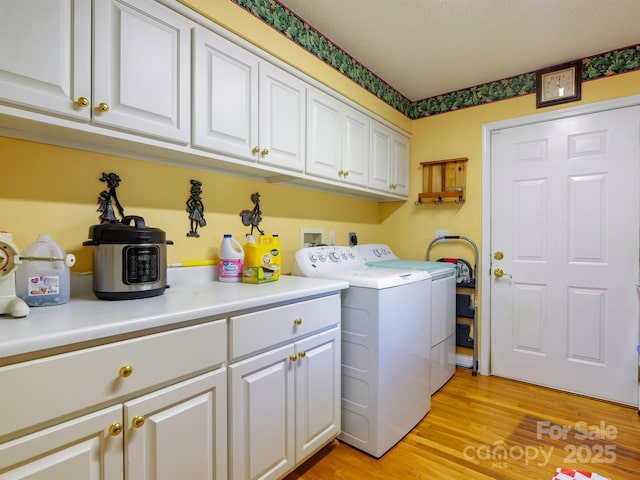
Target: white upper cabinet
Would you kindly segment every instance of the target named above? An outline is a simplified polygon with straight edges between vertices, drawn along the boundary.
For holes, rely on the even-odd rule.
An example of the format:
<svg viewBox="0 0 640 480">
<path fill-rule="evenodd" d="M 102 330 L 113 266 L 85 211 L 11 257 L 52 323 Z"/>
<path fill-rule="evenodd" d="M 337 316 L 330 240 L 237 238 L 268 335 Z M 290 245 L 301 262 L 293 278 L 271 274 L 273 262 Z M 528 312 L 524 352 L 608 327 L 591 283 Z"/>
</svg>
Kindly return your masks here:
<svg viewBox="0 0 640 480">
<path fill-rule="evenodd" d="M 341 103 L 336 99 L 316 89 L 309 88 L 307 104 L 307 159 L 306 172 L 315 175 L 339 181 L 342 177 L 341 120 Z"/>
<path fill-rule="evenodd" d="M 186 144 L 190 137 L 191 43 L 190 32 L 192 24 L 182 16 L 149 0 L 102 0 L 94 2 L 94 71 L 93 108 L 94 122 L 154 136 Z"/>
<path fill-rule="evenodd" d="M 197 29 L 194 34 L 195 61 L 194 68 L 194 94 L 193 103 L 194 115 L 193 146 L 202 148 L 263 164 L 284 169 L 300 171 L 304 170 L 305 140 L 305 84 L 301 80 L 266 62 L 244 49 L 211 32 Z"/>
<path fill-rule="evenodd" d="M 368 183 L 368 179 L 370 156 L 370 118 L 358 111 L 343 104 L 342 115 L 342 162 L 343 178 L 344 182 L 366 187 Z"/>
<path fill-rule="evenodd" d="M 381 200 L 407 199 L 408 191 L 409 138 L 372 113 L 207 20 L 175 0 L 0 0 L 0 46 L 0 88 L 0 129 L 19 138 L 67 146 L 82 138 L 82 147 L 134 158 L 156 158 L 176 164 L 248 173 L 275 181 L 284 181 Z"/>
<path fill-rule="evenodd" d="M 259 146 L 260 150 L 258 162 L 275 167 L 303 172 L 305 163 L 305 117 L 306 87 L 305 83 L 286 72 L 266 62 L 260 62 L 260 75 Z"/>
<path fill-rule="evenodd" d="M 309 88 L 307 99 L 307 136 L 308 140 L 306 172 L 313 175 L 365 187 L 368 181 L 369 147 L 369 118 L 365 115 L 350 107 L 331 96 L 316 89 Z"/>
<path fill-rule="evenodd" d="M 258 145 L 258 57 L 211 32 L 199 29 L 194 29 L 194 62 L 193 71 L 194 77 L 193 108 L 194 116 L 192 146 L 222 152 L 242 158 L 256 158 L 252 148 Z"/>
<path fill-rule="evenodd" d="M 371 124 L 371 171 L 369 184 L 371 188 L 403 196 L 408 196 L 409 160 L 409 140 L 388 127 L 372 119 Z"/>
<path fill-rule="evenodd" d="M 93 23 L 91 0 L 53 0 L 44 2 L 36 0 L 3 1 L 0 13 L 0 44 L 12 47 L 0 49 L 0 98 L 8 102 L 33 109 L 73 118 L 184 144 L 188 143 L 190 128 L 190 21 L 151 0 L 102 0 L 94 2 Z"/>
<path fill-rule="evenodd" d="M 39 0 L 23 0 L 19 1 L 3 1 L 0 10 L 0 65 L 0 99 L 17 105 L 89 121 L 91 114 L 89 103 L 91 96 L 91 0 L 52 0 L 44 2 Z"/>
</svg>

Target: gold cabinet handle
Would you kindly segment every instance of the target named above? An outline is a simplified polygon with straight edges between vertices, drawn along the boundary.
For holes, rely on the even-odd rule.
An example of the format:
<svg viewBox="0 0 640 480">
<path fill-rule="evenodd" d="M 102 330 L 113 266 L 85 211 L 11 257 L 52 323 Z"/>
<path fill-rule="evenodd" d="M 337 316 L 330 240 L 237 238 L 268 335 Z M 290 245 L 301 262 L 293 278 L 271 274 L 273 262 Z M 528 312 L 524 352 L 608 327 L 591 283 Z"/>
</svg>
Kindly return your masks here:
<svg viewBox="0 0 640 480">
<path fill-rule="evenodd" d="M 338 174 L 340 177 L 344 176 L 344 172 L 345 173 L 343 170 L 339 170 Z"/>
<path fill-rule="evenodd" d="M 86 107 L 89 105 L 89 101 L 86 97 L 82 97 L 82 96 L 77 99 L 76 104 L 81 107 Z"/>
<path fill-rule="evenodd" d="M 298 357 L 301 359 L 306 357 L 306 352 L 302 351 L 298 353 Z"/>
<path fill-rule="evenodd" d="M 291 362 L 295 362 L 297 359 L 298 358 L 297 355 L 293 354 L 292 353 L 289 357 L 289 358 Z"/>
<path fill-rule="evenodd" d="M 346 177 L 349 175 L 349 171 L 344 171 L 343 176 Z"/>
<path fill-rule="evenodd" d="M 260 148 L 259 146 L 255 146 L 254 148 L 253 146 L 252 153 L 256 154 L 256 153 L 260 152 Z"/>
<path fill-rule="evenodd" d="M 123 430 L 123 425 L 120 423 L 112 423 L 109 428 L 109 434 L 112 436 L 117 436 L 121 434 Z"/>
<path fill-rule="evenodd" d="M 496 278 L 500 278 L 504 276 L 506 276 L 510 278 L 512 278 L 512 275 L 505 273 L 501 268 L 498 268 L 494 269 L 494 275 Z"/>
<path fill-rule="evenodd" d="M 262 156 L 265 156 L 269 154 L 269 150 L 265 148 L 265 149 L 262 150 L 261 153 Z"/>
<path fill-rule="evenodd" d="M 131 376 L 133 372 L 133 367 L 129 365 L 125 365 L 120 368 L 119 372 L 119 376 L 123 378 L 127 378 Z"/>
<path fill-rule="evenodd" d="M 102 102 L 100 103 L 99 103 L 98 107 L 97 107 L 99 111 L 103 112 L 107 112 L 109 111 L 109 107 L 107 103 Z"/>
<path fill-rule="evenodd" d="M 298 317 L 293 320 L 294 325 L 299 326 L 302 324 L 302 319 Z"/>
<path fill-rule="evenodd" d="M 132 426 L 135 428 L 140 428 L 144 425 L 145 421 L 145 420 L 144 416 L 134 416 L 132 420 Z"/>
</svg>

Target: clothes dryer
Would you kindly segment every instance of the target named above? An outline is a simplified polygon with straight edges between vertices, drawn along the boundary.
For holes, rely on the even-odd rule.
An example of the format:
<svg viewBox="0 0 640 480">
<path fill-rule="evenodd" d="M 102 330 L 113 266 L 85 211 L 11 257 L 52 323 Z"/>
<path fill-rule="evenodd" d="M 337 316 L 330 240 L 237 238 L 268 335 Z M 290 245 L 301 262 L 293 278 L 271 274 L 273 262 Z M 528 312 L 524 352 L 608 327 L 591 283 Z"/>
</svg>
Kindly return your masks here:
<svg viewBox="0 0 640 480">
<path fill-rule="evenodd" d="M 456 267 L 451 263 L 414 260 L 399 259 L 386 244 L 361 244 L 353 247 L 356 252 L 365 260 L 365 264 L 372 267 L 425 271 L 429 272 L 432 278 L 431 289 L 431 343 L 426 347 L 430 350 L 431 366 L 431 394 L 435 393 L 454 375 L 456 366 Z"/>
<path fill-rule="evenodd" d="M 430 383 L 430 356 L 424 346 L 430 342 L 431 331 L 424 312 L 430 313 L 431 275 L 425 271 L 374 268 L 366 266 L 364 261 L 350 246 L 308 247 L 295 252 L 293 275 L 346 280 L 351 287 L 342 291 L 341 323 L 342 343 L 341 433 L 339 439 L 377 458 L 382 456 L 416 426 L 431 408 Z"/>
</svg>

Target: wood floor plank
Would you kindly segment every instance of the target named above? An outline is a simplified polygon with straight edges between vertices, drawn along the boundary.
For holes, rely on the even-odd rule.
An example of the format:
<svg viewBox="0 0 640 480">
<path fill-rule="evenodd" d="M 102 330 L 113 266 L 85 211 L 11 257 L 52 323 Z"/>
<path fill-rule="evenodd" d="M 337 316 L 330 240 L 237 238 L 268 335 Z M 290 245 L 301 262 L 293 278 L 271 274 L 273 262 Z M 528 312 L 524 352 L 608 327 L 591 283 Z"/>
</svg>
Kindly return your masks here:
<svg viewBox="0 0 640 480">
<path fill-rule="evenodd" d="M 376 459 L 341 442 L 335 441 L 323 449 L 288 476 L 286 480 L 326 480 L 330 479 L 369 480 L 440 480 L 519 480 L 524 479 L 551 480 L 557 467 L 594 472 L 614 480 L 628 480 L 640 478 L 640 418 L 635 408 L 610 403 L 493 376 L 472 376 L 468 370 L 459 368 L 453 378 L 432 397 L 432 410 L 406 437 L 380 459 Z"/>
</svg>

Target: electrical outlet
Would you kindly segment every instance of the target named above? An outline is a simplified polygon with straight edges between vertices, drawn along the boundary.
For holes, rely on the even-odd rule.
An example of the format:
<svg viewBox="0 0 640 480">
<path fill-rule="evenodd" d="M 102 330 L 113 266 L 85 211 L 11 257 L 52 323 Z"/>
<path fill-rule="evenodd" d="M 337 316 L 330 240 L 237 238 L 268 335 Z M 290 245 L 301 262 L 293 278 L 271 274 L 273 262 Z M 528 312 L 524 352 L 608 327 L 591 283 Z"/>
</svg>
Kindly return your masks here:
<svg viewBox="0 0 640 480">
<path fill-rule="evenodd" d="M 354 246 L 357 245 L 358 241 L 356 232 L 349 232 L 348 237 L 348 243 L 350 246 Z"/>
<path fill-rule="evenodd" d="M 449 231 L 447 230 L 436 230 L 436 237 L 439 238 L 444 237 L 449 235 Z M 446 242 L 449 240 L 444 239 L 440 241 L 442 242 Z"/>
</svg>

